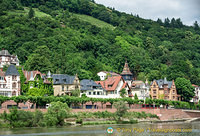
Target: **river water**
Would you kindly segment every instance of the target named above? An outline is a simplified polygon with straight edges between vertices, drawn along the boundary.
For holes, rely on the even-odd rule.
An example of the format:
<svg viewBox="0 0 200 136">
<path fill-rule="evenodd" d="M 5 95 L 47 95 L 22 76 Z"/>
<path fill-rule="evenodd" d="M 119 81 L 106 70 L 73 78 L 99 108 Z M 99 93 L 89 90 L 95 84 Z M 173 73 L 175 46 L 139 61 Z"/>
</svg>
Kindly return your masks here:
<svg viewBox="0 0 200 136">
<path fill-rule="evenodd" d="M 57 128 L 19 128 L 7 129 L 9 128 L 4 129 L 0 129 L 0 136 L 52 136 L 101 136 L 133 136 L 137 135 L 142 136 L 147 136 L 151 135 L 156 136 L 160 135 L 161 136 L 165 135 L 180 136 L 178 135 L 185 136 L 189 136 L 187 135 L 196 136 L 200 136 L 200 122 L 193 122 L 191 123 L 141 123 L 135 124 L 129 125 L 131 124 L 125 125 L 104 125 L 84 126 L 73 126 Z M 107 128 L 112 127 L 112 129 L 107 130 L 109 129 Z M 111 134 L 112 130 L 113 128 L 113 134 L 112 132 Z"/>
</svg>

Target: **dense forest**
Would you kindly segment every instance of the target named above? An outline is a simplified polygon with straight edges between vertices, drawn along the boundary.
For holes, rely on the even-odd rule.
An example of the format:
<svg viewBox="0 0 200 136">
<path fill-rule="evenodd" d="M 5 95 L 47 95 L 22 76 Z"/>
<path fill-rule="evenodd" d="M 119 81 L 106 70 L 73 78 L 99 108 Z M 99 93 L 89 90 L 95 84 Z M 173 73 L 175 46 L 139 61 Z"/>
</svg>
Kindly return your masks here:
<svg viewBox="0 0 200 136">
<path fill-rule="evenodd" d="M 77 73 L 80 79 L 88 78 L 98 80 L 96 73 L 103 70 L 121 73 L 125 60 L 127 60 L 131 70 L 134 74 L 135 78 L 142 80 L 148 79 L 149 81 L 166 77 L 169 80 L 175 79 L 179 77 L 183 77 L 190 80 L 194 84 L 200 85 L 200 28 L 197 21 L 193 26 L 187 26 L 182 23 L 181 19 L 167 19 L 163 20 L 159 19 L 155 21 L 143 19 L 136 15 L 128 14 L 117 11 L 113 8 L 109 8 L 102 5 L 98 4 L 93 0 L 0 0 L 0 48 L 5 48 L 12 54 L 17 54 L 21 64 L 26 70 L 39 70 L 45 73 L 49 70 L 54 73 L 64 73 L 72 75 Z"/>
</svg>

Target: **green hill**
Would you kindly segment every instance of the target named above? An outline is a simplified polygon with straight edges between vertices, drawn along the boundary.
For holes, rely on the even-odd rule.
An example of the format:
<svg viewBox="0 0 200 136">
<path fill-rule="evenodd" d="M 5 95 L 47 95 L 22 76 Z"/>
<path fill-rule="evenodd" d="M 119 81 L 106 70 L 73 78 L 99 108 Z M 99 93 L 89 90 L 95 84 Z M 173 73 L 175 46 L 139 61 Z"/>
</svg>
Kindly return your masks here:
<svg viewBox="0 0 200 136">
<path fill-rule="evenodd" d="M 91 0 L 54 0 L 39 0 L 35 1 L 25 0 L 21 1 L 11 0 L 1 0 L 0 5 L 0 48 L 5 48 L 12 54 L 17 54 L 21 65 L 28 70 L 39 70 L 46 73 L 49 69 L 53 73 L 64 73 L 72 75 L 77 73 L 80 79 L 85 79 L 83 78 L 98 80 L 96 73 L 100 71 L 112 71 L 120 73 L 126 59 L 129 63 L 130 69 L 133 73 L 136 79 L 153 81 L 151 80 L 167 77 L 168 80 L 174 80 L 179 77 L 183 77 L 190 80 L 193 84 L 200 85 L 200 29 L 197 22 L 192 26 L 185 26 L 179 18 L 170 20 L 166 18 L 164 21 L 159 19 L 156 21 L 148 20 L 135 16 L 117 11 L 117 10 L 98 4 Z M 34 9 L 35 15 L 34 17 L 27 16 L 31 7 Z"/>
</svg>

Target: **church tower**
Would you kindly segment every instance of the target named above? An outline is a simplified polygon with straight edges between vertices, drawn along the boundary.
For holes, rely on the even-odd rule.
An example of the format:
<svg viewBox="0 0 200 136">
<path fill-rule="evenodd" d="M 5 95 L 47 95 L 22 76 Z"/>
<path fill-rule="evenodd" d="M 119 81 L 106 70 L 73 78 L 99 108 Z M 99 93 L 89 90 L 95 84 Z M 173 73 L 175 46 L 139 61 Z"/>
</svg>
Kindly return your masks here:
<svg viewBox="0 0 200 136">
<path fill-rule="evenodd" d="M 130 70 L 128 64 L 126 60 L 122 73 L 121 74 L 121 75 L 125 81 L 131 81 L 133 77 L 133 75 Z"/>
</svg>

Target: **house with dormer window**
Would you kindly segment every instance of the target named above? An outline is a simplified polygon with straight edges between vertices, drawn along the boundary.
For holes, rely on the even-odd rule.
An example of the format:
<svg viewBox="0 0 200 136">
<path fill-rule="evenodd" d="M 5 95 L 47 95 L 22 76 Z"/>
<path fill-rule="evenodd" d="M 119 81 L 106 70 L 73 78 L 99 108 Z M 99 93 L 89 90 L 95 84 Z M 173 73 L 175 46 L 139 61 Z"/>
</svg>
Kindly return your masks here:
<svg viewBox="0 0 200 136">
<path fill-rule="evenodd" d="M 50 71 L 49 71 L 47 75 L 45 74 L 43 74 L 39 71 L 23 71 L 23 73 L 26 79 L 25 84 L 29 85 L 28 86 L 28 89 L 35 88 L 43 89 L 47 89 L 53 92 L 53 79 L 52 79 Z"/>
<path fill-rule="evenodd" d="M 69 95 L 71 96 L 72 92 L 72 91 L 76 90 L 80 90 L 80 83 L 79 79 L 77 75 L 74 76 L 70 76 L 66 74 L 53 74 L 52 76 L 53 80 L 54 96 Z"/>
<path fill-rule="evenodd" d="M 20 95 L 20 75 L 15 66 L 14 65 L 10 65 L 6 71 L 7 72 L 0 71 L 0 95 L 7 96 L 7 97 L 18 96 Z"/>
<path fill-rule="evenodd" d="M 107 80 L 101 81 L 96 81 L 96 83 L 102 86 L 102 87 L 106 92 L 105 96 L 103 97 L 106 98 L 121 98 L 120 93 L 122 92 L 119 92 L 123 89 L 127 90 L 126 91 L 126 96 L 128 97 L 132 97 L 131 90 L 127 83 L 125 81 L 122 77 L 123 76 L 111 76 L 106 79 Z"/>
<path fill-rule="evenodd" d="M 176 86 L 175 85 L 174 80 L 170 81 L 166 81 L 168 80 L 165 78 L 164 79 L 154 80 L 155 81 L 151 82 L 150 89 L 150 94 L 153 100 L 154 99 L 160 99 L 171 100 L 175 101 L 180 100 L 180 95 L 177 94 Z"/>
<path fill-rule="evenodd" d="M 2 68 L 7 65 L 7 66 L 12 65 L 20 66 L 19 65 L 19 61 L 17 55 L 12 55 L 7 51 L 9 50 L 5 50 L 3 48 L 0 52 L 0 68 Z"/>
</svg>

